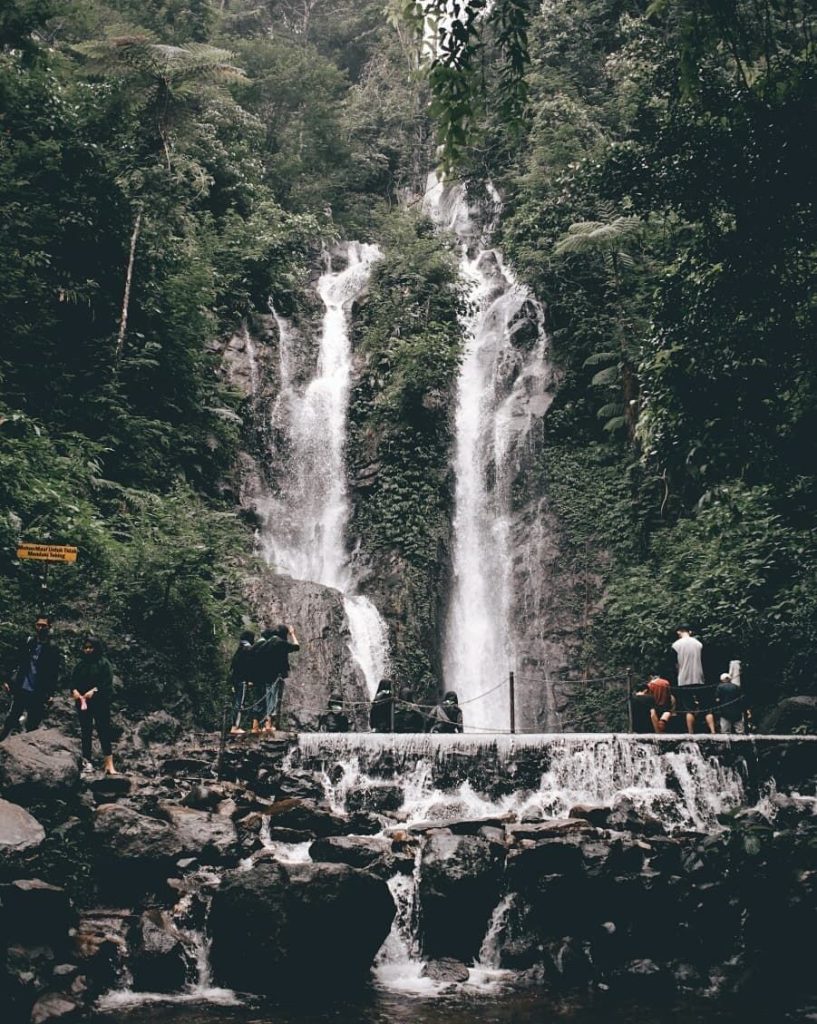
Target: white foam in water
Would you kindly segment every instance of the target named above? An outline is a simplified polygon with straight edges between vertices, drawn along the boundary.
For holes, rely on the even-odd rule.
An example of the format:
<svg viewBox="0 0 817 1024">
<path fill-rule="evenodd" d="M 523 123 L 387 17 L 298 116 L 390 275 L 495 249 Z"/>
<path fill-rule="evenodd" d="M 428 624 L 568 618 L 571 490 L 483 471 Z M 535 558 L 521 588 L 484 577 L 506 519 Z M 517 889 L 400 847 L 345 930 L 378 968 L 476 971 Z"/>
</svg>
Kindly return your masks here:
<svg viewBox="0 0 817 1024">
<path fill-rule="evenodd" d="M 326 792 L 336 812 L 343 811 L 346 791 L 396 781 L 403 787 L 404 801 L 398 815 L 407 822 L 503 816 L 513 819 L 544 819 L 562 817 L 576 804 L 613 804 L 624 799 L 660 818 L 669 829 L 691 828 L 709 831 L 719 829 L 718 816 L 743 804 L 745 797 L 741 773 L 693 740 L 654 741 L 649 737 L 604 734 L 480 737 L 461 735 L 301 734 L 299 745 L 303 755 L 324 758 L 333 775 L 325 775 Z M 496 759 L 499 766 L 512 764 L 514 756 L 532 748 L 542 750 L 545 768 L 535 788 L 519 789 L 495 799 L 477 791 L 469 780 L 450 790 L 437 789 L 433 782 L 437 762 L 459 754 Z M 368 776 L 366 767 L 386 752 L 396 764 L 395 780 Z"/>
</svg>

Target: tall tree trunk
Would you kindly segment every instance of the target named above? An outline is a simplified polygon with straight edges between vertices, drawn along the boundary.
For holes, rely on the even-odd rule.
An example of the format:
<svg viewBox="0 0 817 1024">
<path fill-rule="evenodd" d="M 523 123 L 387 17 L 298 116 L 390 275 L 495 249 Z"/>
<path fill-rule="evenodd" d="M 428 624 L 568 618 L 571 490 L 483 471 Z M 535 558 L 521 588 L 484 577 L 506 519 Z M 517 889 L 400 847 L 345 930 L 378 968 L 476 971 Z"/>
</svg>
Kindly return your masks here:
<svg viewBox="0 0 817 1024">
<path fill-rule="evenodd" d="M 142 209 L 140 205 L 136 216 L 130 242 L 129 256 L 126 274 L 123 300 L 120 318 L 120 322 L 114 357 L 114 366 L 118 368 L 124 345 L 128 319 L 129 305 L 136 248 L 142 224 Z"/>
</svg>

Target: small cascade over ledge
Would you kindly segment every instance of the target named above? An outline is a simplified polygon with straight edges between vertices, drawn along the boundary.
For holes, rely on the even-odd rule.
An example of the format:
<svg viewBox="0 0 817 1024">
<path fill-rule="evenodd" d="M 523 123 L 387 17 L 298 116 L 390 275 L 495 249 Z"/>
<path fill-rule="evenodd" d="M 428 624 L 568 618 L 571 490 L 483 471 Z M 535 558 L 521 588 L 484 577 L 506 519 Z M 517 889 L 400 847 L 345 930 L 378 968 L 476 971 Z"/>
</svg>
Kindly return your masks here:
<svg viewBox="0 0 817 1024">
<path fill-rule="evenodd" d="M 308 767 L 322 771 L 328 800 L 340 812 L 351 790 L 358 792 L 396 786 L 400 789 L 399 816 L 409 823 L 463 819 L 499 818 L 521 822 L 565 818 L 575 807 L 625 807 L 653 818 L 668 830 L 719 831 L 719 817 L 759 802 L 778 788 L 791 789 L 792 779 L 808 788 L 810 775 L 806 765 L 813 764 L 817 740 L 800 745 L 785 738 L 753 737 L 659 737 L 619 734 L 542 734 L 521 736 L 326 734 L 301 734 L 295 757 Z"/>
</svg>

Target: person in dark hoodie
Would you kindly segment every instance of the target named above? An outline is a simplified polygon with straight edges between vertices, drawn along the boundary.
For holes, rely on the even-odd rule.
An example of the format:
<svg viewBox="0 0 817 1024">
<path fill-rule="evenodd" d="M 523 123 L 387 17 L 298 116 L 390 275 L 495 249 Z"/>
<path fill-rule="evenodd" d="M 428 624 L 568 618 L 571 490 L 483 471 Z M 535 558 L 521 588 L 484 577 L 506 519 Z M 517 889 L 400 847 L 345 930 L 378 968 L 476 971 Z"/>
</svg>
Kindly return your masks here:
<svg viewBox="0 0 817 1024">
<path fill-rule="evenodd" d="M 290 672 L 289 654 L 298 651 L 300 647 L 293 627 L 280 623 L 277 627 L 264 629 L 261 639 L 252 649 L 252 667 L 253 681 L 258 683 L 261 691 L 259 698 L 263 697 L 264 707 L 263 732 L 273 732 L 280 723 L 280 714 L 283 697 L 284 683 Z M 258 720 L 254 718 L 252 732 L 260 732 Z"/>
<path fill-rule="evenodd" d="M 435 707 L 433 714 L 434 719 L 429 730 L 432 733 L 463 733 L 463 715 L 458 703 L 458 698 L 456 692 L 450 691 L 445 694 L 442 702 Z"/>
<path fill-rule="evenodd" d="M 70 692 L 75 704 L 80 726 L 84 774 L 92 772 L 92 733 L 95 725 L 103 755 L 103 771 L 111 776 L 116 773 L 113 763 L 111 736 L 111 703 L 113 684 L 113 670 L 111 664 L 105 656 L 102 643 L 98 638 L 88 634 L 83 641 L 80 657 L 70 676 Z"/>
<path fill-rule="evenodd" d="M 349 721 L 347 716 L 343 711 L 343 704 L 342 697 L 338 694 L 332 694 L 329 698 L 327 710 L 319 716 L 318 731 L 326 733 L 345 733 L 349 731 Z"/>
<path fill-rule="evenodd" d="M 5 740 L 25 712 L 26 718 L 25 731 L 32 731 L 38 727 L 43 717 L 47 705 L 57 687 L 61 668 L 61 658 L 59 650 L 51 639 L 51 619 L 46 615 L 38 615 L 34 625 L 34 635 L 28 637 L 17 657 L 14 668 L 4 686 L 12 695 L 12 704 L 0 734 L 0 741 Z"/>
<path fill-rule="evenodd" d="M 389 679 L 382 679 L 379 684 L 370 709 L 369 722 L 371 731 L 381 733 L 388 733 L 392 731 L 392 717 L 393 695 L 392 684 Z"/>
<path fill-rule="evenodd" d="M 402 687 L 399 692 L 399 696 L 396 706 L 394 718 L 394 733 L 421 733 L 425 731 L 425 716 L 419 707 L 414 703 L 411 689 L 407 687 Z"/>
<path fill-rule="evenodd" d="M 254 632 L 246 631 L 240 634 L 238 646 L 231 659 L 229 677 L 233 690 L 233 706 L 234 718 L 230 734 L 243 734 L 244 730 L 241 726 L 241 720 L 246 700 L 248 687 L 252 687 L 252 650 L 255 638 Z"/>
</svg>

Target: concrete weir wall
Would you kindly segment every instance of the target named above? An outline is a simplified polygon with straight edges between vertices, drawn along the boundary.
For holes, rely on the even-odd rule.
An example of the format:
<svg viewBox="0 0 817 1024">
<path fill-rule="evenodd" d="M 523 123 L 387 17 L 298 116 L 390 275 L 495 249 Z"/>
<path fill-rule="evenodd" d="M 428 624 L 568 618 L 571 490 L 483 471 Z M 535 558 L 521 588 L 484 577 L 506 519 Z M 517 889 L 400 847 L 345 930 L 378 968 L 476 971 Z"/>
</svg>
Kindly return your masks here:
<svg viewBox="0 0 817 1024">
<path fill-rule="evenodd" d="M 294 755 L 303 764 L 345 784 L 396 785 L 402 789 L 408 815 L 413 805 L 435 808 L 439 794 L 456 795 L 461 809 L 480 813 L 532 811 L 543 817 L 567 814 L 574 804 L 609 804 L 625 799 L 654 815 L 669 827 L 716 828 L 719 815 L 752 805 L 775 794 L 794 794 L 807 800 L 817 793 L 817 737 L 729 736 L 663 737 L 615 734 L 551 734 L 489 737 L 424 735 L 301 734 Z"/>
</svg>

